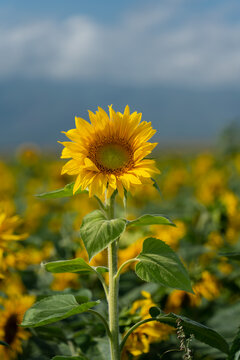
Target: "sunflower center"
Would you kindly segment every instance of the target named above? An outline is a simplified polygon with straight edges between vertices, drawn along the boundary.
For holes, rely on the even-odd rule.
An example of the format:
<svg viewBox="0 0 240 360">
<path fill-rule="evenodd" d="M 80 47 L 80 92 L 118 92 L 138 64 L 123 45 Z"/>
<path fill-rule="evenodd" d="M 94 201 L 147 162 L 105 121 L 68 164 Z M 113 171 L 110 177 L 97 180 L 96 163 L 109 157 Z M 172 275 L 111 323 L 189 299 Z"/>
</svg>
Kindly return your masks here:
<svg viewBox="0 0 240 360">
<path fill-rule="evenodd" d="M 123 139 L 111 139 L 113 141 L 105 142 L 101 142 L 97 144 L 92 145 L 89 149 L 89 158 L 93 161 L 100 171 L 107 173 L 111 173 L 117 175 L 119 175 L 127 169 L 131 168 L 133 164 L 133 152 L 129 144 Z"/>
<path fill-rule="evenodd" d="M 15 338 L 17 334 L 18 328 L 18 324 L 17 326 L 18 321 L 17 314 L 13 314 L 11 315 L 10 315 L 5 324 L 4 329 L 4 333 L 5 333 L 4 337 L 4 341 L 10 345 L 11 345 Z"/>
<path fill-rule="evenodd" d="M 112 169 L 112 170 L 116 169 L 121 168 L 128 163 L 129 158 L 129 154 L 126 148 L 118 144 L 104 144 L 98 151 L 97 158 L 98 162 L 108 169 Z"/>
</svg>

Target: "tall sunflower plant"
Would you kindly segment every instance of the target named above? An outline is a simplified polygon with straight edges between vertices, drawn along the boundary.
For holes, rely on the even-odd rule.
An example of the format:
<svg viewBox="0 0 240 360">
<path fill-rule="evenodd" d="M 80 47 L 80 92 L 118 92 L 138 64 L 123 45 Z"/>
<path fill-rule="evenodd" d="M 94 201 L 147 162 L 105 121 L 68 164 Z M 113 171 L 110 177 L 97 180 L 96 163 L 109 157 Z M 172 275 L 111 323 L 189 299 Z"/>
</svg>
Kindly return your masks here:
<svg viewBox="0 0 240 360">
<path fill-rule="evenodd" d="M 168 217 L 161 215 L 146 214 L 131 221 L 123 217 L 116 217 L 115 200 L 118 195 L 126 206 L 127 193 L 132 193 L 146 184 L 157 187 L 153 176 L 159 172 L 154 160 L 146 158 L 158 144 L 147 142 L 156 132 L 152 127 L 150 122 L 141 121 L 142 114 L 135 112 L 131 113 L 128 105 L 123 113 L 115 112 L 110 105 L 108 114 L 100 107 L 96 113 L 89 111 L 90 123 L 80 117 L 75 117 L 76 127 L 64 133 L 71 141 L 61 142 L 63 148 L 61 158 L 69 159 L 62 169 L 62 173 L 76 176 L 75 182 L 67 185 L 62 189 L 38 195 L 42 198 L 57 198 L 80 195 L 87 192 L 90 197 L 95 197 L 100 208 L 88 214 L 83 219 L 80 230 L 80 234 L 89 257 L 88 263 L 82 258 L 50 262 L 43 264 L 46 271 L 53 273 L 76 273 L 82 275 L 89 273 L 94 273 L 102 285 L 108 306 L 108 317 L 103 316 L 98 309 L 99 300 L 81 302 L 78 297 L 71 294 L 62 294 L 45 297 L 36 303 L 26 311 L 21 326 L 31 328 L 47 325 L 84 312 L 89 312 L 95 316 L 104 324 L 109 343 L 109 354 L 106 353 L 106 359 L 119 360 L 127 339 L 136 328 L 147 322 L 157 321 L 177 328 L 180 324 L 186 336 L 194 335 L 197 339 L 227 354 L 228 346 L 224 339 L 215 331 L 189 319 L 172 313 L 166 314 L 157 307 L 152 307 L 149 312 L 149 317 L 134 324 L 124 335 L 120 334 L 119 323 L 119 279 L 124 268 L 130 263 L 135 263 L 135 271 L 138 277 L 144 281 L 157 283 L 162 286 L 178 289 L 193 293 L 188 273 L 175 252 L 162 240 L 152 237 L 145 239 L 140 254 L 135 258 L 129 259 L 118 267 L 118 250 L 120 238 L 127 228 L 151 225 L 157 225 L 176 226 Z M 102 266 L 94 267 L 89 264 L 90 260 L 105 248 L 108 252 L 108 266 Z M 72 356 L 58 357 L 62 359 L 87 359 L 80 349 L 75 349 Z M 108 272 L 108 282 L 105 278 Z"/>
</svg>

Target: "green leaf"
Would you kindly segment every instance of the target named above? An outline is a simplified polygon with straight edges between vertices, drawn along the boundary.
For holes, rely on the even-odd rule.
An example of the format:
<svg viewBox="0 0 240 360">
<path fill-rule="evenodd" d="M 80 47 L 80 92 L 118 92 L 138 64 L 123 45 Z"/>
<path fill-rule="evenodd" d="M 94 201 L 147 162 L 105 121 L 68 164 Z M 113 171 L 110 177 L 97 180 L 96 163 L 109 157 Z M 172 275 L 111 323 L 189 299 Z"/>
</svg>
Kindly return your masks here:
<svg viewBox="0 0 240 360">
<path fill-rule="evenodd" d="M 82 223 L 80 230 L 80 234 L 83 241 L 89 257 L 90 262 L 91 258 L 104 249 L 111 243 L 115 240 L 124 232 L 126 225 L 126 220 L 121 218 L 109 220 L 106 217 L 100 210 L 96 210 L 85 216 Z"/>
<path fill-rule="evenodd" d="M 74 296 L 69 294 L 62 295 L 58 295 L 47 297 L 34 304 L 31 308 L 27 310 L 24 316 L 21 326 L 26 327 L 36 327 L 52 323 L 69 317 L 76 314 L 79 314 L 86 311 L 99 303 L 99 301 L 95 301 L 79 304 L 76 300 Z"/>
<path fill-rule="evenodd" d="M 43 264 L 44 267 L 46 271 L 53 273 L 88 273 L 90 272 L 100 274 L 104 273 L 109 271 L 107 267 L 103 266 L 93 267 L 88 264 L 81 258 L 74 258 L 76 259 L 66 260 L 61 260 L 47 263 Z"/>
<path fill-rule="evenodd" d="M 92 267 L 88 264 L 81 258 L 74 258 L 76 259 L 67 260 L 63 260 L 51 262 L 44 264 L 43 265 L 46 271 L 53 273 L 72 273 L 91 272 L 95 272 L 94 268 Z"/>
<path fill-rule="evenodd" d="M 231 345 L 229 353 L 229 356 L 228 360 L 234 360 L 239 359 L 240 351 L 240 329 L 239 327 L 237 334 L 233 340 L 232 344 Z M 238 357 L 237 355 L 238 353 Z"/>
<path fill-rule="evenodd" d="M 223 256 L 229 258 L 233 260 L 240 261 L 240 252 L 231 252 L 227 253 L 219 253 L 220 256 Z"/>
<path fill-rule="evenodd" d="M 144 242 L 142 251 L 137 258 L 139 261 L 136 266 L 135 270 L 137 275 L 143 280 L 149 282 L 155 282 L 165 286 L 186 291 L 193 293 L 188 273 L 181 262 L 178 257 L 172 249 L 166 244 L 162 241 L 158 239 L 152 238 L 147 238 Z"/>
<path fill-rule="evenodd" d="M 163 316 L 156 317 L 159 321 L 165 323 L 174 327 L 177 327 L 177 320 L 180 319 L 180 327 L 181 325 L 186 336 L 193 334 L 196 339 L 206 344 L 223 352 L 224 353 L 228 354 L 229 350 L 229 346 L 223 337 L 218 333 L 214 330 L 208 327 L 190 319 L 184 316 L 180 316 L 173 313 L 168 314 Z"/>
<path fill-rule="evenodd" d="M 176 226 L 170 219 L 163 215 L 146 214 L 132 221 L 130 221 L 126 224 L 129 226 L 132 225 L 136 226 L 151 225 L 165 225 Z"/>
<path fill-rule="evenodd" d="M 73 192 L 74 182 L 71 182 L 73 183 L 68 184 L 64 187 L 63 188 L 52 191 L 39 194 L 35 195 L 39 198 L 48 199 L 54 199 L 58 198 L 69 197 L 73 196 Z M 76 193 L 74 194 L 89 193 L 87 192 L 89 191 L 85 190 L 78 189 Z"/>
<path fill-rule="evenodd" d="M 53 360 L 87 360 L 87 358 L 82 356 L 55 356 L 55 357 L 51 359 Z"/>
<path fill-rule="evenodd" d="M 0 345 L 1 345 L 9 347 L 9 345 L 4 341 L 0 340 Z"/>
</svg>

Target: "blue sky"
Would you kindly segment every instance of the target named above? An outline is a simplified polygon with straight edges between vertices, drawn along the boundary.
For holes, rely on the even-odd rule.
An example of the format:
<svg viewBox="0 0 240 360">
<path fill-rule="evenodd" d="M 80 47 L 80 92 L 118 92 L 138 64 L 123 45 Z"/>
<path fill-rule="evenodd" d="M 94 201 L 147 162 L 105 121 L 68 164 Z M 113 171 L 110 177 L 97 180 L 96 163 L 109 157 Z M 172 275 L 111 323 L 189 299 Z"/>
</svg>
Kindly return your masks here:
<svg viewBox="0 0 240 360">
<path fill-rule="evenodd" d="M 69 118 L 71 105 L 83 115 L 90 106 L 93 111 L 102 102 L 105 107 L 111 103 L 122 108 L 124 100 L 134 108 L 138 105 L 157 129 L 161 129 L 161 124 L 155 120 L 163 110 L 166 132 L 162 134 L 168 140 L 171 136 L 169 129 L 175 129 L 175 136 L 180 139 L 213 137 L 227 122 L 240 116 L 240 105 L 237 99 L 240 92 L 240 0 L 151 0 L 147 1 L 135 0 L 110 1 L 98 0 L 44 0 L 40 1 L 14 0 L 0 1 L 0 120 L 4 124 L 0 137 L 1 143 L 5 146 L 9 123 L 14 124 L 14 119 L 18 118 L 18 126 L 23 123 L 22 131 L 12 132 L 13 145 L 25 141 L 43 142 L 29 125 L 26 133 L 26 121 L 36 118 L 41 119 L 42 127 L 39 131 L 44 133 L 45 120 L 54 133 L 55 121 L 49 115 L 58 117 L 61 121 L 61 126 L 65 125 L 64 118 Z M 43 89 L 41 97 L 37 96 L 39 88 Z M 46 102 L 45 96 L 52 100 L 54 91 L 54 101 Z M 61 109 L 58 113 L 55 109 L 57 102 Z M 88 97 L 80 95 L 85 89 Z M 79 91 L 80 100 L 74 91 Z M 127 88 L 129 96 L 125 96 Z M 54 140 L 50 136 L 49 143 Z M 199 122 L 203 124 L 201 129 Z"/>
</svg>

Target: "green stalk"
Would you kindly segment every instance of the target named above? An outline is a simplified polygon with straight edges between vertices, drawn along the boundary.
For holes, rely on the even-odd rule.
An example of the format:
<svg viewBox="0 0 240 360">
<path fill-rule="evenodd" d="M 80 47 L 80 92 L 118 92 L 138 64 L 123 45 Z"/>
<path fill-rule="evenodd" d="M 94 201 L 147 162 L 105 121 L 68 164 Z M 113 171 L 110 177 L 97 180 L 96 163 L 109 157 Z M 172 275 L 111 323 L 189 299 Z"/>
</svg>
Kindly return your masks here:
<svg viewBox="0 0 240 360">
<path fill-rule="evenodd" d="M 118 300 L 119 282 L 118 277 L 116 277 L 117 272 L 118 268 L 117 262 L 118 258 L 118 239 L 111 243 L 108 247 L 108 256 L 109 278 L 109 293 L 108 298 L 109 320 L 109 327 L 111 335 L 110 340 L 111 360 L 120 360 L 119 330 L 119 307 Z M 115 215 L 115 199 L 116 193 L 113 193 L 110 200 L 109 213 L 109 218 L 113 219 Z"/>
<path fill-rule="evenodd" d="M 135 258 L 134 259 L 130 259 L 123 263 L 119 268 L 115 277 L 115 278 L 119 278 L 121 272 L 124 267 L 130 263 L 133 262 L 139 261 L 139 259 Z"/>
</svg>

